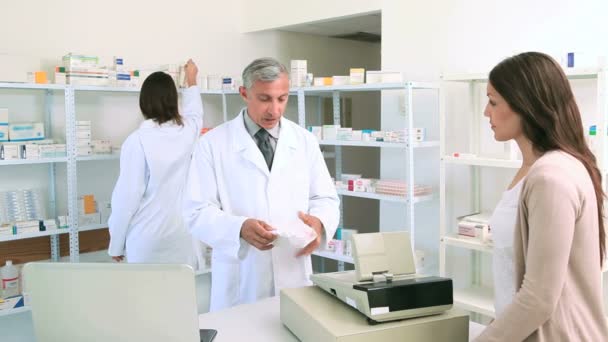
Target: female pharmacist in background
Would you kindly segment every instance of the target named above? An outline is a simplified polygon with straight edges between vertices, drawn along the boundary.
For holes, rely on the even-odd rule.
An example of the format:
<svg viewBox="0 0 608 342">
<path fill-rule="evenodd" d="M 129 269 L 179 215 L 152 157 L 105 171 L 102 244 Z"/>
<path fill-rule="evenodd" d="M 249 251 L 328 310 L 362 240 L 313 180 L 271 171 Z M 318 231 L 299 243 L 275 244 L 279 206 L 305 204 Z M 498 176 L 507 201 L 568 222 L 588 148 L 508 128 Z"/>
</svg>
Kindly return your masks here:
<svg viewBox="0 0 608 342">
<path fill-rule="evenodd" d="M 559 64 L 545 54 L 530 52 L 505 59 L 491 71 L 487 90 L 489 101 L 484 114 L 489 117 L 496 141 L 516 140 L 522 152 L 523 164 L 497 208 L 490 222 L 497 250 L 512 243 L 512 267 L 506 265 L 507 257 L 495 264 L 495 272 L 506 272 L 502 277 L 498 277 L 495 291 L 500 298 L 505 288 L 500 282 L 512 281 L 515 287 L 509 298 L 502 299 L 497 308 L 496 318 L 475 341 L 608 341 L 608 332 L 602 306 L 601 271 L 605 253 L 604 224 L 602 213 L 604 195 L 601 186 L 601 175 L 594 156 L 586 144 L 580 114 L 568 81 Z M 522 192 L 519 196 L 510 193 Z"/>
<path fill-rule="evenodd" d="M 182 196 L 192 151 L 202 126 L 203 111 L 199 88 L 196 83 L 198 69 L 195 63 L 189 60 L 185 67 L 188 88 L 182 91 L 182 114 L 178 110 L 178 93 L 173 79 L 166 73 L 156 72 L 147 77 L 142 86 L 139 100 L 140 108 L 145 120 L 136 131 L 131 134 L 122 145 L 120 161 L 120 174 L 112 195 L 112 212 L 109 222 L 110 239 L 109 254 L 116 261 L 122 261 L 126 255 L 127 262 L 148 263 L 178 263 L 194 265 L 193 241 L 183 221 L 181 211 Z"/>
</svg>

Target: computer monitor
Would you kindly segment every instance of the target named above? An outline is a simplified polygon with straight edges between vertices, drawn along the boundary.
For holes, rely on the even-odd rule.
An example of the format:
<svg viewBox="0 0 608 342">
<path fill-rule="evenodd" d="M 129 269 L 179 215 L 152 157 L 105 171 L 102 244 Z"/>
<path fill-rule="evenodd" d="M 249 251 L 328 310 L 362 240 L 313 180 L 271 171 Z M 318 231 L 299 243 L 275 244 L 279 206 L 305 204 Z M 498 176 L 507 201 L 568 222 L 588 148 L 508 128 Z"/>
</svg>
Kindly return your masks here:
<svg viewBox="0 0 608 342">
<path fill-rule="evenodd" d="M 110 341 L 175 342 L 199 342 L 200 338 L 195 289 L 195 277 L 192 268 L 186 265 L 168 264 L 68 263 L 29 263 L 24 266 L 24 287 L 31 306 L 35 332 L 38 342 L 73 341 L 104 342 Z"/>
</svg>

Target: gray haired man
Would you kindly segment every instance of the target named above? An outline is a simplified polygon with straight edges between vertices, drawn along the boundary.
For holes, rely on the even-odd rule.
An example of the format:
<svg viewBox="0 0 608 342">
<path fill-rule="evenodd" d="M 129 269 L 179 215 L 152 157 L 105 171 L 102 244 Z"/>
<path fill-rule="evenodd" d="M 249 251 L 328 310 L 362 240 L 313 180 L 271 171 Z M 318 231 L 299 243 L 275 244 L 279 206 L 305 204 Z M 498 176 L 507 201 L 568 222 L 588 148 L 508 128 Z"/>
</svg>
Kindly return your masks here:
<svg viewBox="0 0 608 342">
<path fill-rule="evenodd" d="M 310 254 L 318 248 L 322 248 L 333 236 L 339 221 L 339 200 L 315 137 L 297 124 L 283 117 L 289 96 L 289 75 L 284 65 L 271 58 L 260 58 L 248 65 L 243 72 L 244 86 L 238 91 L 247 105 L 236 118 L 213 129 L 201 138 L 192 160 L 185 193 L 184 216 L 192 235 L 213 248 L 211 300 L 210 307 L 212 311 L 277 295 L 281 288 L 305 286 L 310 284 L 309 277 L 312 271 Z M 306 241 L 301 245 L 293 244 L 299 239 Z"/>
</svg>

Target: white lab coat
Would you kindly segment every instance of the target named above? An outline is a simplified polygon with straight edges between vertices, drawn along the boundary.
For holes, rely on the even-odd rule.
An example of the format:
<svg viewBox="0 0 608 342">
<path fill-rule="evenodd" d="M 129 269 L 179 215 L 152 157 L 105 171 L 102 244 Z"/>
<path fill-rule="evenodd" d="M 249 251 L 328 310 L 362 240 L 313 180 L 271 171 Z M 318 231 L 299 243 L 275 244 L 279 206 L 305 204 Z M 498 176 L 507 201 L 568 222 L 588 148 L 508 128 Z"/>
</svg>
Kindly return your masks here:
<svg viewBox="0 0 608 342">
<path fill-rule="evenodd" d="M 160 125 L 151 120 L 144 121 L 137 130 L 130 135 L 122 145 L 120 161 L 120 174 L 112 195 L 112 213 L 109 219 L 109 228 L 111 239 L 108 253 L 112 256 L 126 255 L 127 262 L 146 263 L 182 263 L 196 266 L 194 258 L 193 240 L 184 223 L 182 214 L 183 192 L 193 150 L 202 126 L 203 110 L 199 88 L 194 86 L 182 91 L 182 108 L 181 113 L 184 126 L 179 126 L 172 122 L 167 122 Z"/>
<path fill-rule="evenodd" d="M 295 258 L 296 250 L 288 244 L 281 244 L 268 251 L 260 251 L 240 238 L 240 229 L 247 218 L 259 219 L 277 228 L 297 221 L 298 210 L 318 217 L 324 225 L 326 235 L 322 237 L 322 246 L 333 237 L 339 221 L 339 200 L 316 139 L 312 134 L 285 118 L 281 118 L 281 127 L 271 173 L 260 151 L 244 125 L 244 109 L 236 118 L 212 130 L 201 138 L 194 154 L 188 179 L 184 208 L 185 219 L 193 235 L 213 248 L 212 259 L 212 280 L 210 310 L 214 311 L 243 303 L 248 303 L 277 294 L 281 288 L 306 286 L 310 284 L 309 276 L 312 272 L 310 256 Z"/>
</svg>

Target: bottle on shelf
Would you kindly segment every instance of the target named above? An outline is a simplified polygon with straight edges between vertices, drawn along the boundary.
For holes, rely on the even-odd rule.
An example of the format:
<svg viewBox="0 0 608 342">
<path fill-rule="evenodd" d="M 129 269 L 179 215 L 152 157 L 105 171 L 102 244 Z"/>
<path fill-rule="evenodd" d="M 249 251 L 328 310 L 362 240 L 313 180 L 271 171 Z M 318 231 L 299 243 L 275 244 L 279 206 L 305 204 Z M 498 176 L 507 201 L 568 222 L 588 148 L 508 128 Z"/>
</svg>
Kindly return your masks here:
<svg viewBox="0 0 608 342">
<path fill-rule="evenodd" d="M 13 264 L 11 260 L 6 260 L 5 266 L 1 268 L 0 275 L 1 273 L 2 295 L 3 298 L 7 298 L 16 296 L 20 294 L 19 287 L 19 272 Z"/>
</svg>

